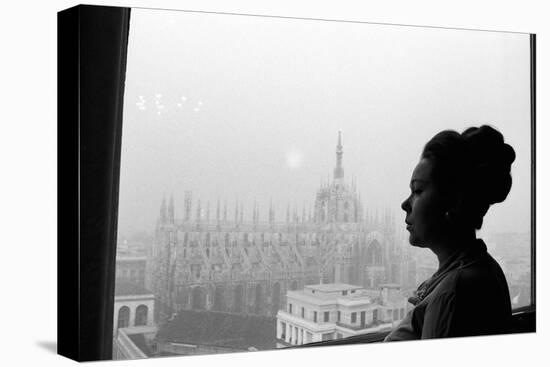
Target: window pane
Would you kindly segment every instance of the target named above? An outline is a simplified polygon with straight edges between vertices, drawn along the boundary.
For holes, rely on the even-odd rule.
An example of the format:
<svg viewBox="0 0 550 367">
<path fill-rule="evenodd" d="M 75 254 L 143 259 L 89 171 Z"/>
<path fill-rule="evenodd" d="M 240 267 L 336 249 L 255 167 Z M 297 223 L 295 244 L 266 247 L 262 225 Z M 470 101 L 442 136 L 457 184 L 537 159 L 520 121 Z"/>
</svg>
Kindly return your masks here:
<svg viewBox="0 0 550 367">
<path fill-rule="evenodd" d="M 115 332 L 144 336 L 147 356 L 183 355 L 270 349 L 367 333 L 388 332 L 406 316 L 407 301 L 420 284 L 438 271 L 438 260 L 430 250 L 410 245 L 401 203 L 408 197 L 411 175 L 426 141 L 441 129 L 465 130 L 473 121 L 495 125 L 515 151 L 512 188 L 506 200 L 490 208 L 478 233 L 502 268 L 509 285 L 513 308 L 530 304 L 531 275 L 529 38 L 524 34 L 437 29 L 132 9 L 125 92 L 118 225 Z M 323 323 L 317 324 L 317 310 L 322 313 Z"/>
</svg>

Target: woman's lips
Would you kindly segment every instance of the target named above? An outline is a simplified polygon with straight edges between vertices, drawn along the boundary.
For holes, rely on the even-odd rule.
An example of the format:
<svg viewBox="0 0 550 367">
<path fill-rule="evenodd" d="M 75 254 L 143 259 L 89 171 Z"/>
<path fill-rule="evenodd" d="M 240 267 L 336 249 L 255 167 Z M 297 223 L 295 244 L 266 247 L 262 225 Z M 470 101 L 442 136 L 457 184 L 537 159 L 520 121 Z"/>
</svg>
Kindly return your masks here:
<svg viewBox="0 0 550 367">
<path fill-rule="evenodd" d="M 413 230 L 412 229 L 412 225 L 408 224 L 407 223 L 406 229 L 409 231 Z"/>
</svg>

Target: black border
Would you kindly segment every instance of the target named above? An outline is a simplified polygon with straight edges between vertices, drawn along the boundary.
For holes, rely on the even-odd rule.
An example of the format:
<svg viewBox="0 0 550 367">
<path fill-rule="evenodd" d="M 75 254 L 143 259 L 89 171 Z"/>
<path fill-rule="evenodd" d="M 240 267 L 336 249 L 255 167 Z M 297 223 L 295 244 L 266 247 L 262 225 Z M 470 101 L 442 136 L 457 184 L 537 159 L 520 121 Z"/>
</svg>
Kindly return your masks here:
<svg viewBox="0 0 550 367">
<path fill-rule="evenodd" d="M 118 198 L 123 99 L 129 26 L 130 8 L 80 5 L 58 13 L 58 354 L 80 361 L 112 360 L 113 314 Z"/>
</svg>

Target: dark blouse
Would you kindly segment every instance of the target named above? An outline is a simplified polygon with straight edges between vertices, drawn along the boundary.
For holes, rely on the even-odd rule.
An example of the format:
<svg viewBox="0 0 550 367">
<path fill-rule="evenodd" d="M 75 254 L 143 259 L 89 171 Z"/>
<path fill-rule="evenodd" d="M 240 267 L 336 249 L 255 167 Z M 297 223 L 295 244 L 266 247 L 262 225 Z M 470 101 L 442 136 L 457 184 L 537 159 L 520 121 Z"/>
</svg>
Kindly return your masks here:
<svg viewBox="0 0 550 367">
<path fill-rule="evenodd" d="M 407 315 L 397 327 L 392 330 L 384 341 L 391 341 L 482 335 L 498 334 L 505 333 L 510 329 L 511 317 L 511 305 L 508 287 L 505 277 L 499 265 L 488 253 L 485 243 L 478 239 L 453 254 L 438 270 L 432 277 L 421 284 L 413 296 L 408 300 L 415 306 Z"/>
</svg>

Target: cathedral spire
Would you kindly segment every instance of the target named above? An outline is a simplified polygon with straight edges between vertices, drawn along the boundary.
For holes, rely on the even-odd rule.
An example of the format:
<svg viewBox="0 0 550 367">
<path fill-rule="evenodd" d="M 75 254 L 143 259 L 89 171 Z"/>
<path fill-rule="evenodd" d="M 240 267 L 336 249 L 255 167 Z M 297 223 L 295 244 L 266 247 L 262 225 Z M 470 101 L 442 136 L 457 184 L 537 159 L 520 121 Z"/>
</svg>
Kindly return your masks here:
<svg viewBox="0 0 550 367">
<path fill-rule="evenodd" d="M 334 180 L 337 181 L 342 181 L 344 176 L 344 171 L 342 166 L 343 148 L 342 144 L 341 131 L 339 131 L 338 134 L 338 141 L 336 149 L 336 166 L 334 170 Z"/>
<path fill-rule="evenodd" d="M 272 223 L 274 222 L 275 216 L 274 210 L 273 207 L 272 199 L 270 199 L 269 217 L 269 222 Z"/>
<path fill-rule="evenodd" d="M 200 198 L 197 203 L 196 220 L 198 222 L 202 221 L 201 220 L 202 211 L 201 208 L 201 203 Z"/>
<path fill-rule="evenodd" d="M 185 197 L 184 201 L 185 211 L 185 221 L 190 221 L 191 219 L 192 213 L 191 215 L 192 197 L 192 192 L 190 191 L 185 191 Z"/>
<path fill-rule="evenodd" d="M 168 206 L 168 212 L 167 219 L 170 224 L 175 224 L 174 203 L 173 193 L 171 193 Z"/>
<path fill-rule="evenodd" d="M 223 218 L 223 222 L 226 223 L 227 221 L 227 199 L 225 199 L 224 202 L 224 207 Z"/>
<path fill-rule="evenodd" d="M 257 207 L 256 203 L 256 199 L 254 199 L 252 211 L 252 221 L 255 225 L 257 221 L 257 216 L 256 207 Z"/>
<path fill-rule="evenodd" d="M 286 219 L 286 222 L 289 223 L 290 221 L 290 204 L 287 203 Z"/>
<path fill-rule="evenodd" d="M 165 194 L 164 193 L 163 198 L 160 210 L 160 222 L 164 224 L 166 221 L 167 217 L 166 198 Z"/>
</svg>

